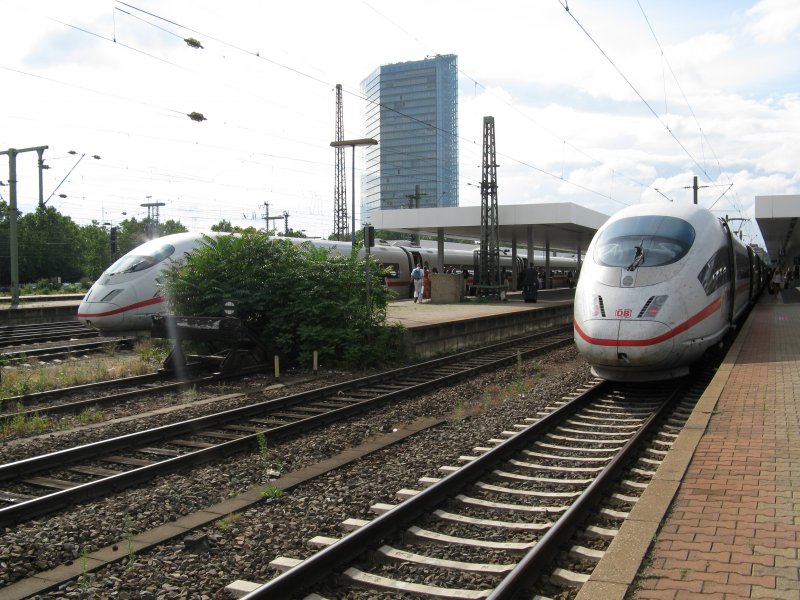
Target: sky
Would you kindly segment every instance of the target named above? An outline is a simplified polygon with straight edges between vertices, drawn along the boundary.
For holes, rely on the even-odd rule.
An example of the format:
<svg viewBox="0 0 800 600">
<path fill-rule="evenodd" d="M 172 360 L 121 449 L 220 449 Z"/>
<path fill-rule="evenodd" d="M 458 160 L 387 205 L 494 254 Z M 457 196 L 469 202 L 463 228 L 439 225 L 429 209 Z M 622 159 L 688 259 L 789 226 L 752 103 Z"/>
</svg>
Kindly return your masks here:
<svg viewBox="0 0 800 600">
<path fill-rule="evenodd" d="M 692 202 L 693 177 L 698 176 L 698 203 L 730 219 L 746 242 L 762 243 L 752 214 L 755 195 L 800 194 L 800 1 L 791 0 L 496 0 L 491 5 L 471 0 L 340 1 L 210 0 L 0 0 L 0 150 L 45 146 L 44 201 L 80 225 L 146 218 L 146 203 L 160 202 L 160 220 L 179 219 L 190 231 L 206 230 L 224 218 L 236 225 L 263 227 L 266 209 L 271 217 L 288 214 L 288 226 L 312 236 L 328 236 L 333 230 L 334 191 L 335 85 L 343 85 L 344 139 L 363 138 L 365 105 L 359 84 L 379 66 L 443 53 L 459 56 L 459 205 L 479 206 L 483 116 L 494 116 L 500 204 L 571 202 L 609 215 L 638 202 Z M 24 212 L 34 211 L 38 201 L 37 155 L 32 151 L 17 156 L 18 206 Z M 1 156 L 0 183 L 8 183 L 8 160 Z M 349 205 L 351 164 L 348 150 L 346 167 Z M 363 164 L 356 152 L 356 189 Z M 205 121 L 192 120 L 190 113 L 202 113 Z M 0 187 L 0 195 L 8 202 L 8 187 Z"/>
</svg>

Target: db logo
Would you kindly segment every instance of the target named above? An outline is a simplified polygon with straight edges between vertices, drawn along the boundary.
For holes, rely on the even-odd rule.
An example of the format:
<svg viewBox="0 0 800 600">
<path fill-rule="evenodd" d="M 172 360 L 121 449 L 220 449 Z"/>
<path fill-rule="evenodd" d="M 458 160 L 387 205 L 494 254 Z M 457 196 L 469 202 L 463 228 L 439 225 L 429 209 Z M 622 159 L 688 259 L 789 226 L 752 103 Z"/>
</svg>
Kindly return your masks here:
<svg viewBox="0 0 800 600">
<path fill-rule="evenodd" d="M 633 310 L 625 308 L 627 309 L 617 309 L 614 315 L 618 318 L 630 318 L 632 315 L 632 311 Z"/>
</svg>

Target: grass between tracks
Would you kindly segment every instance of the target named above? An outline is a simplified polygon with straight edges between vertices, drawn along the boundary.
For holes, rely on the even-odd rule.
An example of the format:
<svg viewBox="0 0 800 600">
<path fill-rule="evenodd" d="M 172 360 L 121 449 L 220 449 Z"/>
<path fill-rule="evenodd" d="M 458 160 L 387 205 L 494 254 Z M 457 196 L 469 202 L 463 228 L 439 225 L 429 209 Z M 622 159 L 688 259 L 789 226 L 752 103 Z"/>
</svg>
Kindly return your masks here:
<svg viewBox="0 0 800 600">
<path fill-rule="evenodd" d="M 17 407 L 6 406 L 5 399 L 26 394 L 88 383 L 154 372 L 162 363 L 168 352 L 168 347 L 159 340 L 146 339 L 136 343 L 133 354 L 118 354 L 114 347 L 102 354 L 84 358 L 53 363 L 38 363 L 33 360 L 27 365 L 4 365 L 0 354 L 0 410 L 13 410 Z"/>
<path fill-rule="evenodd" d="M 539 360 L 524 361 L 519 353 L 516 359 L 513 378 L 504 384 L 492 384 L 484 389 L 479 401 L 465 402 L 461 399 L 456 400 L 452 414 L 452 419 L 457 421 L 470 417 L 485 414 L 489 409 L 502 404 L 510 398 L 520 396 L 524 397 L 525 393 L 535 386 L 535 382 L 541 376 L 542 364 Z"/>
</svg>

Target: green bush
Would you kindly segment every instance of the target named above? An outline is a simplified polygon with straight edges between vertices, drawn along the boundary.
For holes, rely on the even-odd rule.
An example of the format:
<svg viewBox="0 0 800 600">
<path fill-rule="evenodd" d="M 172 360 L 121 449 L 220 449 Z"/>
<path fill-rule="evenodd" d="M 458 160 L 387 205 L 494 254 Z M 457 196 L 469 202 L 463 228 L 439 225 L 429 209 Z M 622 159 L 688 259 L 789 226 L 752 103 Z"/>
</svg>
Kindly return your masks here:
<svg viewBox="0 0 800 600">
<path fill-rule="evenodd" d="M 165 276 L 165 290 L 175 314 L 197 316 L 221 316 L 223 302 L 230 299 L 235 303 L 236 313 L 274 353 L 281 355 L 284 362 L 310 365 L 313 352 L 318 351 L 321 365 L 356 367 L 377 366 L 401 357 L 400 326 L 386 326 L 386 310 L 390 293 L 381 283 L 376 264 L 371 261 L 370 312 L 366 312 L 365 263 L 355 251 L 346 256 L 331 254 L 308 243 L 297 246 L 288 240 L 270 239 L 261 231 L 239 235 L 205 239 L 206 244 L 169 269 Z"/>
</svg>

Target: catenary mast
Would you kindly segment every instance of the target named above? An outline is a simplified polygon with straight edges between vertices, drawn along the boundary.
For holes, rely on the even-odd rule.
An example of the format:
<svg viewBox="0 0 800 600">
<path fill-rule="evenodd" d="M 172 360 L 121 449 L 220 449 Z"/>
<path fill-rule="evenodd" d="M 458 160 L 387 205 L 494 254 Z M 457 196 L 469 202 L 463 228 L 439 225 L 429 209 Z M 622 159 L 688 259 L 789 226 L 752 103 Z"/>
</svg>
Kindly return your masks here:
<svg viewBox="0 0 800 600">
<path fill-rule="evenodd" d="M 481 285 L 490 286 L 496 286 L 505 282 L 500 282 L 499 249 L 499 232 L 496 153 L 494 117 L 486 116 L 483 122 L 483 147 L 481 193 L 481 236 L 479 270 L 479 281 Z"/>
<path fill-rule="evenodd" d="M 335 179 L 334 202 L 334 238 L 341 241 L 350 239 L 348 220 L 345 165 L 345 147 L 335 147 Z M 335 141 L 343 141 L 343 123 L 342 90 L 341 84 L 336 84 L 336 122 Z"/>
</svg>

